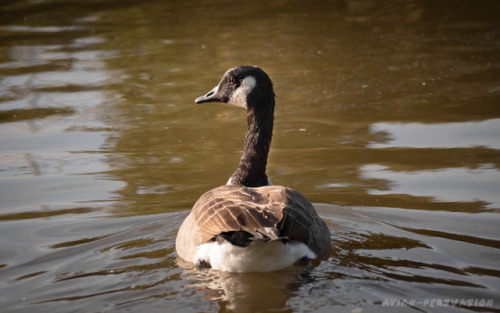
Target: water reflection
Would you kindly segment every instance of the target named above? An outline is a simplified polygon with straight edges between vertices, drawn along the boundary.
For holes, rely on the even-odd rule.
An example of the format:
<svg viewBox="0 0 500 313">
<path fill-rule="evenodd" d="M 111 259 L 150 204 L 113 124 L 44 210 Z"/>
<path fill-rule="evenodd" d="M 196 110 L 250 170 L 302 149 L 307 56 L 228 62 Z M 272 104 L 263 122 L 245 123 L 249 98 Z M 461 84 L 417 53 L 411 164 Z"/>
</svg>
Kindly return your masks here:
<svg viewBox="0 0 500 313">
<path fill-rule="evenodd" d="M 4 55 L 0 69 L 2 73 L 0 92 L 1 103 L 0 126 L 1 134 L 9 134 L 0 139 L 2 148 L 1 163 L 4 169 L 0 183 L 1 188 L 3 213 L 10 213 L 4 219 L 48 216 L 72 213 L 89 213 L 91 205 L 74 204 L 106 199 L 113 190 L 123 185 L 119 182 L 106 182 L 96 177 L 108 167 L 102 162 L 103 156 L 98 152 L 110 129 L 94 117 L 108 96 L 102 88 L 111 82 L 112 73 L 107 70 L 105 60 L 110 54 L 92 48 L 105 40 L 101 37 L 91 36 L 81 36 L 88 28 L 81 26 L 34 26 L 9 25 L 0 27 L 6 46 L 3 47 Z"/>
<path fill-rule="evenodd" d="M 409 194 L 421 197 L 434 197 L 434 201 L 457 202 L 472 202 L 481 203 L 482 208 L 496 209 L 500 208 L 500 196 L 498 193 L 497 181 L 500 176 L 500 171 L 491 164 L 485 164 L 476 169 L 458 168 L 453 168 L 425 171 L 403 172 L 395 172 L 384 166 L 373 164 L 363 166 L 362 170 L 365 178 L 370 179 L 376 179 L 389 181 L 390 186 L 390 190 L 369 190 L 371 194 L 381 195 L 388 194 Z M 475 188 L 470 188 L 472 184 Z"/>
<path fill-rule="evenodd" d="M 285 309 L 289 298 L 294 286 L 300 285 L 301 276 L 305 276 L 304 269 L 298 268 L 293 268 L 275 273 L 269 273 L 265 274 L 261 273 L 243 274 L 228 273 L 211 270 L 201 270 L 194 268 L 183 273 L 184 278 L 189 282 L 185 287 L 192 288 L 198 292 L 203 293 L 205 298 L 217 302 L 219 306 L 218 312 L 256 312 L 264 310 L 277 310 L 287 312 L 293 312 L 291 308 Z"/>
<path fill-rule="evenodd" d="M 500 119 L 488 119 L 488 120 L 477 122 L 473 121 L 469 122 L 436 124 L 406 123 L 375 123 L 371 125 L 373 133 L 386 133 L 387 139 L 383 142 L 375 142 L 369 145 L 373 148 L 408 147 L 417 148 L 455 148 L 476 147 L 480 146 L 492 149 L 500 149 Z"/>
</svg>

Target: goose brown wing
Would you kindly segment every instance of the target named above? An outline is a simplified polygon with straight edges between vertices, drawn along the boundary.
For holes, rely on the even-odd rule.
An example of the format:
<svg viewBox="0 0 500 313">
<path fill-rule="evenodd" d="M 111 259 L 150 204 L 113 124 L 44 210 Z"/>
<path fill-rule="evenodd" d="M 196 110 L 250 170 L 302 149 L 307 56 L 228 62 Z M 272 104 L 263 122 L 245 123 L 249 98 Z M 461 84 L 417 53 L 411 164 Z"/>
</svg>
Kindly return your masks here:
<svg viewBox="0 0 500 313">
<path fill-rule="evenodd" d="M 222 233 L 245 231 L 257 238 L 261 235 L 270 240 L 283 239 L 294 239 L 305 243 L 314 252 L 319 255 L 325 252 L 330 246 L 330 235 L 326 225 L 317 214 L 312 204 L 300 193 L 291 189 L 280 186 L 268 186 L 256 188 L 251 188 L 235 186 L 222 186 L 206 192 L 195 204 L 190 214 L 179 230 L 179 237 L 183 237 L 183 233 L 190 237 L 185 239 L 193 246 L 190 253 L 195 253 L 193 248 L 215 238 Z M 182 258 L 182 251 L 177 251 Z M 188 231 L 192 235 L 187 235 Z"/>
<path fill-rule="evenodd" d="M 224 232 L 245 231 L 252 233 L 259 231 L 260 229 L 275 228 L 282 218 L 284 204 L 265 197 L 262 192 L 261 188 L 252 188 L 233 186 L 223 186 L 205 193 L 195 204 L 192 211 L 195 223 L 198 225 L 200 234 L 199 245 L 205 242 Z"/>
<path fill-rule="evenodd" d="M 301 193 L 291 189 L 283 187 L 286 198 L 286 205 L 283 210 L 283 216 L 277 226 L 281 236 L 285 236 L 305 243 L 315 254 L 319 256 L 327 251 L 331 244 L 331 240 L 330 233 L 327 226 L 324 221 L 320 218 L 311 202 Z"/>
</svg>

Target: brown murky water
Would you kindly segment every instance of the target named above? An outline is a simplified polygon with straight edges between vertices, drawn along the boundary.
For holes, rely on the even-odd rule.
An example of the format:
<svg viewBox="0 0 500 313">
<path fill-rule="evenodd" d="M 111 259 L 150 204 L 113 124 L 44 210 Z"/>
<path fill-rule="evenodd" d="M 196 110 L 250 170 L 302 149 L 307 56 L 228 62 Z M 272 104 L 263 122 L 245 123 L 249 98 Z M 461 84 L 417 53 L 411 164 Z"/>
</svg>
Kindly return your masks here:
<svg viewBox="0 0 500 313">
<path fill-rule="evenodd" d="M 0 306 L 2 312 L 466 312 L 500 312 L 500 26 L 498 1 L 381 1 L 367 0 L 302 2 L 296 1 L 259 2 L 161 1 L 18 1 L 0 3 Z M 237 164 L 246 127 L 243 110 L 224 104 L 195 105 L 193 100 L 213 87 L 227 68 L 242 64 L 258 65 L 269 73 L 276 87 L 278 105 L 268 173 L 274 183 L 298 189 L 314 202 L 332 231 L 332 251 L 308 268 L 295 267 L 269 274 L 231 274 L 193 268 L 177 259 L 174 250 L 175 233 L 193 203 L 204 191 L 225 183 Z"/>
</svg>

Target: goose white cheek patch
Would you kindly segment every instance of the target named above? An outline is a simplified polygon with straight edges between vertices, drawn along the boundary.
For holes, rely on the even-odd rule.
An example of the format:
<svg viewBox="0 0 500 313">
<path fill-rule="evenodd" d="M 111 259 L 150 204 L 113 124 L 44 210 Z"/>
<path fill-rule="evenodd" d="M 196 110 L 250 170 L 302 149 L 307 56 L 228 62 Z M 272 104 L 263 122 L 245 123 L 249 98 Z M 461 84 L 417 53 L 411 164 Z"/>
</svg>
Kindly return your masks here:
<svg viewBox="0 0 500 313">
<path fill-rule="evenodd" d="M 237 90 L 233 93 L 228 102 L 229 103 L 233 105 L 238 106 L 245 108 L 247 108 L 247 96 L 253 89 L 256 85 L 256 80 L 253 76 L 249 76 L 245 78 L 244 78 L 241 84 Z"/>
</svg>

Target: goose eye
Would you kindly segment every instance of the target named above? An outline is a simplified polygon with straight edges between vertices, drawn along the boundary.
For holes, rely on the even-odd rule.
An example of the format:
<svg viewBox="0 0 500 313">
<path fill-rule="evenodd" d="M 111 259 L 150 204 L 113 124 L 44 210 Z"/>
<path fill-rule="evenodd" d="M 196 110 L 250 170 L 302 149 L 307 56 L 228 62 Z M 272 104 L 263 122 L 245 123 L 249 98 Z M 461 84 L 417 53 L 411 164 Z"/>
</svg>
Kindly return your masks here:
<svg viewBox="0 0 500 313">
<path fill-rule="evenodd" d="M 235 78 L 231 78 L 230 83 L 232 85 L 236 85 L 237 81 Z"/>
</svg>

